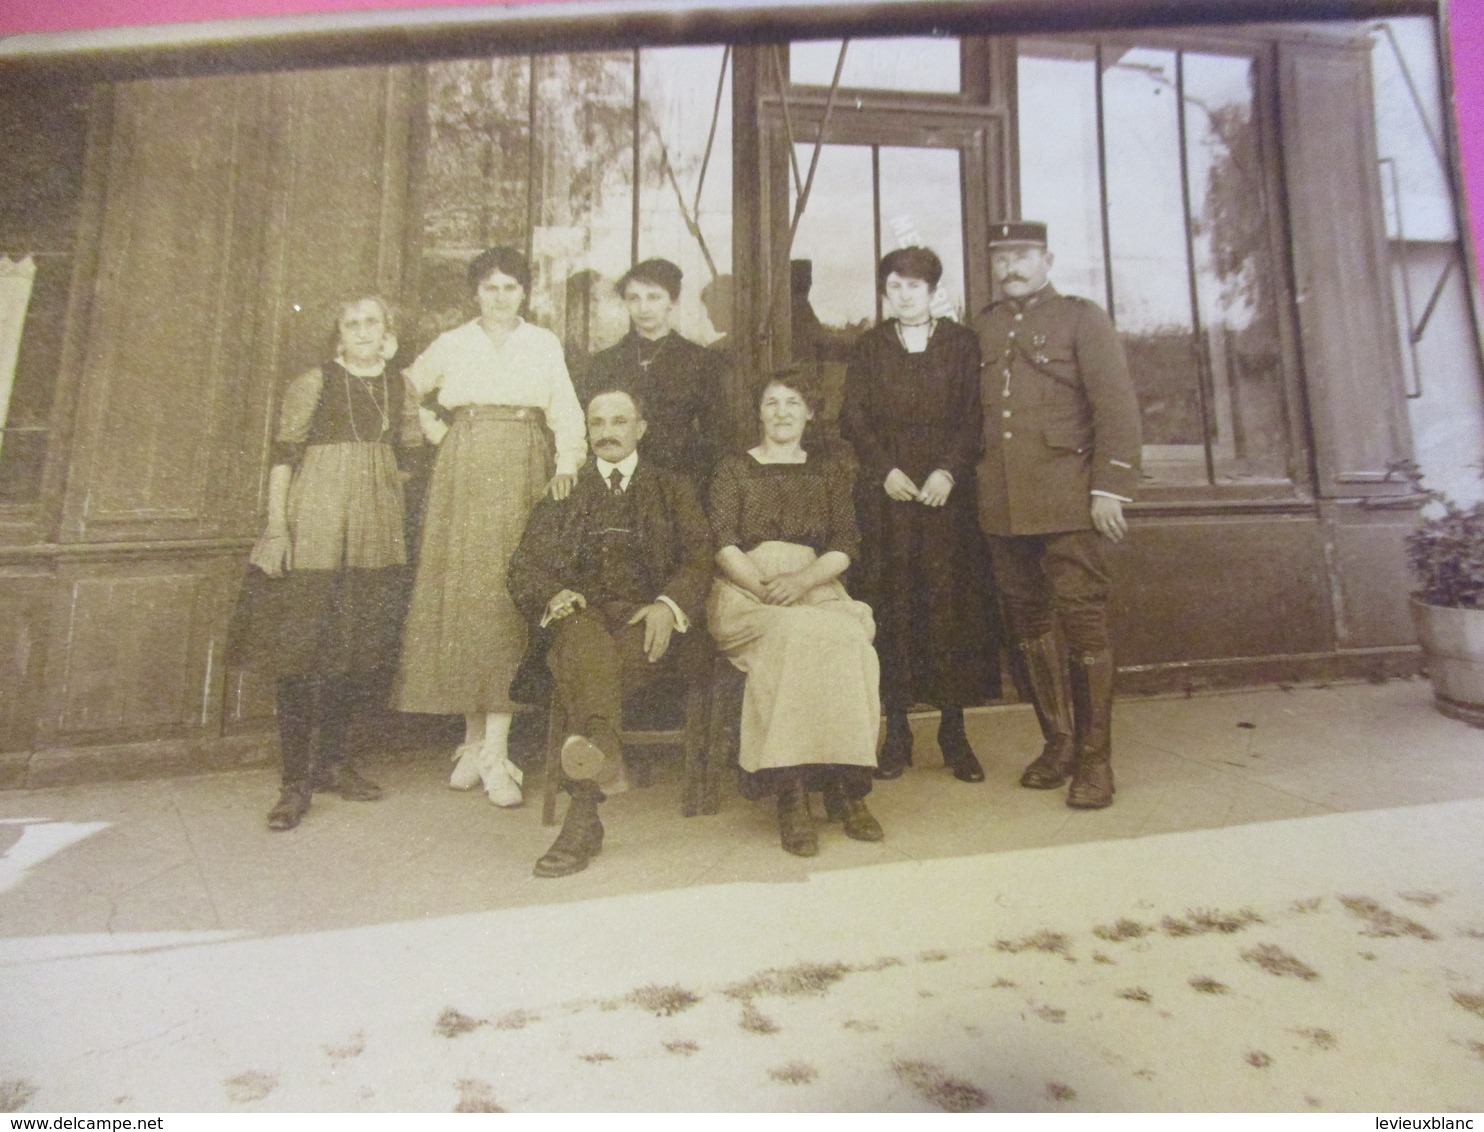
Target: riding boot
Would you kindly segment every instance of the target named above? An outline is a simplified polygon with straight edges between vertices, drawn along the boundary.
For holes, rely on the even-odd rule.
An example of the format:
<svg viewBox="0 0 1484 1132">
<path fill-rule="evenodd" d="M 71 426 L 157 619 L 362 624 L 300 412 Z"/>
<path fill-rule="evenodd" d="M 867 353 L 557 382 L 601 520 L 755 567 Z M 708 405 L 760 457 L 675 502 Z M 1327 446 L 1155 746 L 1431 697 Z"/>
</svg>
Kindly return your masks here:
<svg viewBox="0 0 1484 1132">
<path fill-rule="evenodd" d="M 777 793 L 777 806 L 782 847 L 789 853 L 804 857 L 812 857 L 818 854 L 818 841 L 809 810 L 807 790 L 803 773 L 794 767 L 782 774 Z"/>
<path fill-rule="evenodd" d="M 1072 657 L 1071 683 L 1076 722 L 1077 754 L 1067 801 L 1069 807 L 1081 809 L 1096 809 L 1108 807 L 1113 801 L 1114 785 L 1111 767 L 1111 716 L 1114 668 L 1111 650 L 1098 653 Z"/>
<path fill-rule="evenodd" d="M 905 711 L 888 709 L 886 717 L 886 734 L 878 759 L 878 764 L 873 773 L 876 779 L 888 780 L 900 777 L 908 766 L 912 765 L 912 733 Z"/>
<path fill-rule="evenodd" d="M 984 782 L 984 772 L 967 738 L 962 706 L 943 706 L 941 710 L 938 732 L 938 742 L 945 764 L 958 780 L 969 783 Z"/>
<path fill-rule="evenodd" d="M 333 793 L 346 800 L 359 801 L 375 801 L 382 797 L 381 787 L 361 776 L 348 760 L 345 745 L 351 689 L 349 678 L 342 676 L 324 676 L 318 679 L 317 711 L 319 727 L 311 776 L 312 789 L 316 792 Z"/>
<path fill-rule="evenodd" d="M 536 863 L 532 873 L 537 877 L 552 878 L 570 875 L 585 869 L 592 858 L 601 852 L 604 833 L 597 807 L 607 797 L 592 781 L 567 779 L 564 786 L 570 796 L 570 803 L 561 830 L 546 853 Z"/>
<path fill-rule="evenodd" d="M 1045 741 L 1041 755 L 1026 767 L 1020 779 L 1020 786 L 1036 789 L 1053 789 L 1062 785 L 1072 771 L 1076 753 L 1073 711 L 1068 685 L 1068 667 L 1066 657 L 1058 648 L 1055 633 L 1049 633 L 1037 638 L 1020 641 L 1018 645 L 1037 718 Z"/>
<path fill-rule="evenodd" d="M 277 831 L 291 830 L 297 826 L 310 806 L 311 798 L 310 777 L 315 678 L 303 676 L 285 676 L 278 679 L 276 690 L 276 708 L 282 764 L 280 797 L 267 818 L 268 828 Z"/>
</svg>

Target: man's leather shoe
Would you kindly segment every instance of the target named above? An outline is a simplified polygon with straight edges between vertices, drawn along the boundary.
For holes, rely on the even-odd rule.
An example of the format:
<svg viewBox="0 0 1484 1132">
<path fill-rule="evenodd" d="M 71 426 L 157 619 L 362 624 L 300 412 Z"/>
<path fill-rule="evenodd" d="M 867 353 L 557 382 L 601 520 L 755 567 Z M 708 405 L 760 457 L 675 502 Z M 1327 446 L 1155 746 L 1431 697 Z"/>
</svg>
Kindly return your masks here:
<svg viewBox="0 0 1484 1132">
<path fill-rule="evenodd" d="M 985 774 L 966 736 L 962 708 L 943 708 L 938 734 L 938 740 L 945 764 L 958 780 L 969 783 L 984 782 Z"/>
<path fill-rule="evenodd" d="M 543 878 L 554 878 L 570 875 L 584 870 L 592 858 L 601 852 L 604 832 L 597 810 L 598 795 L 582 793 L 574 795 L 561 830 L 549 849 L 535 864 L 532 875 Z"/>
<path fill-rule="evenodd" d="M 892 780 L 901 776 L 912 763 L 912 733 L 905 713 L 889 712 L 887 716 L 886 734 L 878 759 L 878 764 L 872 776 L 880 780 Z"/>
<path fill-rule="evenodd" d="M 777 800 L 781 844 L 785 851 L 797 856 L 812 857 L 818 855 L 818 840 L 809 811 L 808 800 L 802 779 L 795 774 L 780 789 Z"/>
<path fill-rule="evenodd" d="M 336 794 L 344 800 L 359 801 L 379 801 L 383 795 L 381 788 L 363 777 L 350 764 L 341 762 L 327 767 L 316 767 L 311 779 L 313 791 Z"/>
<path fill-rule="evenodd" d="M 267 821 L 268 829 L 276 831 L 286 831 L 296 828 L 311 805 L 311 790 L 303 783 L 283 786 L 278 801 L 268 814 Z"/>
</svg>

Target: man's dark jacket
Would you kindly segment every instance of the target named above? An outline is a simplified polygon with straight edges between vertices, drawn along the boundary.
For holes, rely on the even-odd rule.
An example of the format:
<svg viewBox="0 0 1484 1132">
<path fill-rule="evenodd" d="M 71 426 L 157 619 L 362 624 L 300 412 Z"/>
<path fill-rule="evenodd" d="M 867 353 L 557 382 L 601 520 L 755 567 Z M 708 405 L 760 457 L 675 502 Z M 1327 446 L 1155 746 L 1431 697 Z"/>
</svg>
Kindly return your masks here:
<svg viewBox="0 0 1484 1132">
<path fill-rule="evenodd" d="M 704 629 L 704 610 L 713 575 L 714 546 L 710 527 L 689 479 L 646 461 L 642 452 L 628 487 L 636 517 L 636 540 L 646 556 L 649 576 L 659 584 L 650 601 L 663 594 L 682 610 L 689 622 L 689 632 L 672 637 L 671 648 L 682 647 L 688 668 L 692 662 L 704 664 L 711 651 Z M 575 488 L 565 500 L 543 499 L 532 512 L 519 545 L 510 562 L 507 577 L 510 594 L 531 626 L 531 643 L 511 695 L 520 702 L 531 702 L 540 697 L 531 682 L 539 684 L 550 631 L 536 628 L 551 598 L 564 588 L 582 592 L 580 557 L 583 548 L 594 541 L 600 528 L 599 506 L 609 490 L 591 461 L 580 470 Z"/>
</svg>

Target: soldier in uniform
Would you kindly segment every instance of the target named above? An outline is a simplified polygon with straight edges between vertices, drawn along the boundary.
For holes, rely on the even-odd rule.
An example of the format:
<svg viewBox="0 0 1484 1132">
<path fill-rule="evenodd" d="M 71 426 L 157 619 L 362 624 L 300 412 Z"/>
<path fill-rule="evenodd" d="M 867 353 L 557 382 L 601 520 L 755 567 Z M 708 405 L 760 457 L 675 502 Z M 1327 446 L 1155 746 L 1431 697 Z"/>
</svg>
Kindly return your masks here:
<svg viewBox="0 0 1484 1132">
<path fill-rule="evenodd" d="M 1119 543 L 1128 532 L 1122 506 L 1132 500 L 1139 477 L 1141 416 L 1122 348 L 1108 314 L 1089 300 L 1059 294 L 1047 281 L 1052 262 L 1044 223 L 1004 221 L 991 227 L 989 248 L 992 271 L 1002 297 L 981 312 L 975 324 L 983 356 L 984 451 L 977 468 L 980 524 L 987 538 L 996 579 L 1045 740 L 1043 751 L 1022 773 L 1021 786 L 1052 790 L 1072 778 L 1066 802 L 1073 808 L 1099 809 L 1112 804 L 1111 713 L 1114 667 L 1107 627 L 1109 584 L 1104 542 Z M 1058 621 L 1066 651 L 1058 644 Z"/>
</svg>

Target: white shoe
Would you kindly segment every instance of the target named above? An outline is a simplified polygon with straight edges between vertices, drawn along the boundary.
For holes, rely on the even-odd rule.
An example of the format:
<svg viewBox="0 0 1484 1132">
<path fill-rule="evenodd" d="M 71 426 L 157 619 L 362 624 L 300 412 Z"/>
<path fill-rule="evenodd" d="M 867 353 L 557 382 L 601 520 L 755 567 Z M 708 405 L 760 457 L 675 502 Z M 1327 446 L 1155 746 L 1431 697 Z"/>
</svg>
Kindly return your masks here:
<svg viewBox="0 0 1484 1132">
<path fill-rule="evenodd" d="M 485 762 L 480 769 L 486 793 L 491 803 L 497 806 L 507 808 L 518 807 L 523 803 L 523 797 L 520 785 L 523 780 L 522 771 L 506 758 Z"/>
<path fill-rule="evenodd" d="M 472 789 L 481 782 L 479 759 L 481 743 L 465 743 L 457 747 L 453 757 L 456 764 L 449 780 L 449 788 L 464 791 Z"/>
</svg>

